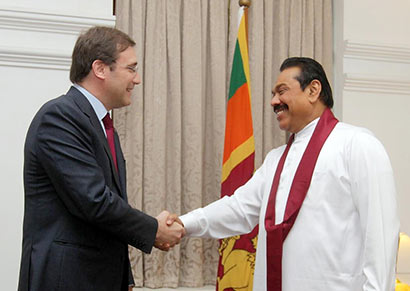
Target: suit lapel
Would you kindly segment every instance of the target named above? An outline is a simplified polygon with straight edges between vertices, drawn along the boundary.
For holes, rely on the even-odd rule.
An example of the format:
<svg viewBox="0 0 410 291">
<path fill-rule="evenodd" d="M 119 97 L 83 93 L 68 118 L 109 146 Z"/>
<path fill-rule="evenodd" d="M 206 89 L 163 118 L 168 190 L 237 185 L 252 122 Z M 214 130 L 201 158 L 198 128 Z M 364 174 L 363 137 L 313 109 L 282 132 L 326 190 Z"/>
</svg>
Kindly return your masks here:
<svg viewBox="0 0 410 291">
<path fill-rule="evenodd" d="M 124 189 L 120 183 L 119 174 L 115 169 L 115 166 L 112 157 L 108 142 L 100 122 L 94 110 L 91 105 L 83 94 L 73 87 L 72 86 L 66 95 L 71 95 L 76 103 L 83 112 L 85 114 L 89 117 L 91 123 L 97 133 L 98 138 L 99 142 L 103 145 L 105 151 L 110 161 L 111 171 L 113 177 L 118 189 L 120 190 L 120 194 L 123 198 L 125 197 L 124 193 Z M 120 148 L 118 142 L 118 147 L 116 143 L 116 148 Z M 118 157 L 117 160 L 118 163 Z"/>
</svg>

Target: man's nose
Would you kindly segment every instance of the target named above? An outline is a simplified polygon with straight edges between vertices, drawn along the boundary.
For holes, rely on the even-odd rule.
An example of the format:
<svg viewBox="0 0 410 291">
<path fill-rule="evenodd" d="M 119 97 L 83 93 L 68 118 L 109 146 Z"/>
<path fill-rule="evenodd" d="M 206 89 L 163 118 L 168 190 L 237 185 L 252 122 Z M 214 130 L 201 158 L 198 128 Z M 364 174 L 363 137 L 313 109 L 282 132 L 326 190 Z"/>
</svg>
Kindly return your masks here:
<svg viewBox="0 0 410 291">
<path fill-rule="evenodd" d="M 133 83 L 137 85 L 141 83 L 141 79 L 139 73 L 137 72 L 134 77 L 133 79 Z"/>
<path fill-rule="evenodd" d="M 271 106 L 274 106 L 280 103 L 280 101 L 278 97 L 278 94 L 276 93 L 272 93 Z"/>
</svg>

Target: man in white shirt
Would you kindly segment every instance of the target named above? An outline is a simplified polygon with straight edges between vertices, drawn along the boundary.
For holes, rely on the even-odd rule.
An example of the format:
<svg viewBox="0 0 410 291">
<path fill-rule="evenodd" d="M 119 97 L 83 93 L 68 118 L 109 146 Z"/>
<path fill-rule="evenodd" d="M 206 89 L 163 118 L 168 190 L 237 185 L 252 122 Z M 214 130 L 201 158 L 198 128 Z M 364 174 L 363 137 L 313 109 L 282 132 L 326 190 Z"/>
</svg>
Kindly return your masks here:
<svg viewBox="0 0 410 291">
<path fill-rule="evenodd" d="M 263 164 L 246 184 L 236 190 L 233 196 L 223 198 L 203 208 L 197 209 L 180 217 L 185 227 L 188 236 L 219 238 L 248 233 L 259 223 L 259 232 L 253 290 L 258 291 L 272 290 L 295 291 L 303 290 L 324 291 L 394 290 L 395 264 L 399 229 L 393 173 L 387 153 L 381 143 L 368 130 L 336 121 L 330 110 L 333 105 L 332 92 L 324 70 L 318 62 L 309 58 L 288 58 L 280 67 L 281 72 L 272 91 L 272 105 L 281 129 L 289 131 L 292 135 L 288 144 L 272 150 L 267 156 Z"/>
</svg>

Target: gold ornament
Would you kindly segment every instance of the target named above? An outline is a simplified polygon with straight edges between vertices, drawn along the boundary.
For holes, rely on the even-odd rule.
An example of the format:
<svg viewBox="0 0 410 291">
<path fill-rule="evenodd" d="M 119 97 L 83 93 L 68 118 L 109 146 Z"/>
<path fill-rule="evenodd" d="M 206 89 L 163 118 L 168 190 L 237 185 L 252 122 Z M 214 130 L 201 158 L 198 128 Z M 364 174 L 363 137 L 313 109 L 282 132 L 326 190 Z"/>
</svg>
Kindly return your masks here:
<svg viewBox="0 0 410 291">
<path fill-rule="evenodd" d="M 251 3 L 251 1 L 249 0 L 239 0 L 239 5 L 241 6 L 250 7 Z"/>
</svg>

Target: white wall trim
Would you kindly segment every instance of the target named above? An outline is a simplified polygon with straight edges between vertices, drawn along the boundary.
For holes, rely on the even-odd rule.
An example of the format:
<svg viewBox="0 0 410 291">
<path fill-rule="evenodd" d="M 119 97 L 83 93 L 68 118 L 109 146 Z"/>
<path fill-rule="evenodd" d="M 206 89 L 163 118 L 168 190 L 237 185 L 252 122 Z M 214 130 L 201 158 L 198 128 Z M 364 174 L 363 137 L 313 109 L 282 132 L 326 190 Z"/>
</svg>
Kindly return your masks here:
<svg viewBox="0 0 410 291">
<path fill-rule="evenodd" d="M 62 34 L 69 35 L 79 35 L 81 31 L 88 29 L 89 27 L 99 25 L 113 27 L 115 24 L 115 16 L 104 18 L 98 18 L 79 16 L 64 15 L 31 11 L 23 11 L 0 8 L 0 30 L 9 30 L 42 33 Z M 5 46 L 4 43 L 0 43 L 0 66 L 47 69 L 69 71 L 71 62 L 71 53 L 67 52 L 57 52 L 41 48 L 29 48 Z"/>
<path fill-rule="evenodd" d="M 348 58 L 361 59 L 383 61 L 387 62 L 410 63 L 410 47 L 391 44 L 374 44 L 370 43 L 360 42 L 349 40 L 345 40 L 344 45 L 344 57 Z"/>
<path fill-rule="evenodd" d="M 25 68 L 35 68 L 46 69 L 63 70 L 67 71 L 70 69 L 71 61 L 71 55 L 67 54 L 51 52 L 42 50 L 40 51 L 36 51 L 32 49 L 12 47 L 0 47 L 0 66 L 22 67 Z"/>
<path fill-rule="evenodd" d="M 395 79 L 383 78 L 379 76 L 360 75 L 354 74 L 344 74 L 344 90 L 348 91 L 377 93 L 390 94 L 410 95 L 410 79 Z"/>
<path fill-rule="evenodd" d="M 29 31 L 59 33 L 77 35 L 83 30 L 95 25 L 108 26 L 113 27 L 115 24 L 115 16 L 108 18 L 98 18 L 75 16 L 63 15 L 37 12 L 13 10 L 5 9 L 0 9 L 0 29 L 5 29 Z"/>
</svg>

